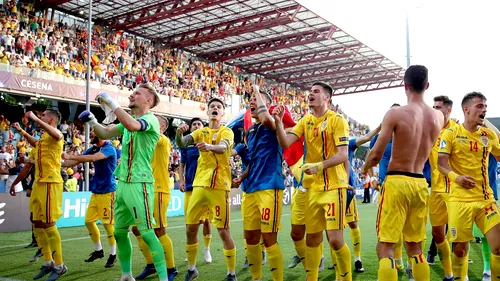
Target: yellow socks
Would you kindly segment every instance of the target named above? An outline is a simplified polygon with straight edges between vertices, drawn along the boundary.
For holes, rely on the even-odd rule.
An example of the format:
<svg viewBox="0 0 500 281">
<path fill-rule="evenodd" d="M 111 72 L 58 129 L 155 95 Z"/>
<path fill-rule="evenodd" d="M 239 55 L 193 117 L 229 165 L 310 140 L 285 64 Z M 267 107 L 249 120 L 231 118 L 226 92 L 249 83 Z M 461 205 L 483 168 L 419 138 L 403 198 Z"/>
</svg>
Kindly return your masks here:
<svg viewBox="0 0 500 281">
<path fill-rule="evenodd" d="M 468 255 L 467 255 L 463 257 L 459 257 L 454 254 L 452 256 L 452 265 L 454 278 L 457 280 L 464 280 L 467 275 L 468 269 Z"/>
<path fill-rule="evenodd" d="M 244 239 L 244 246 L 245 252 L 247 250 L 248 246 L 246 239 Z"/>
<path fill-rule="evenodd" d="M 49 240 L 47 234 L 43 228 L 35 228 L 34 230 L 36 238 L 38 245 L 39 248 L 41 248 L 43 256 L 44 256 L 44 262 L 51 262 L 52 260 L 52 254 L 51 249 L 49 245 Z"/>
<path fill-rule="evenodd" d="M 422 252 L 421 254 L 415 255 L 411 257 L 412 269 L 415 280 L 422 281 L 430 281 L 430 269 L 426 259 L 423 255 Z"/>
<path fill-rule="evenodd" d="M 169 234 L 165 234 L 158 238 L 162 246 L 164 251 L 167 268 L 175 268 L 175 264 L 172 241 L 168 235 Z"/>
<path fill-rule="evenodd" d="M 360 258 L 361 254 L 361 235 L 359 227 L 354 228 L 356 229 L 350 229 L 351 241 L 352 239 L 354 254 L 355 258 Z"/>
<path fill-rule="evenodd" d="M 224 249 L 223 252 L 223 253 L 225 257 L 227 268 L 227 270 L 233 274 L 235 274 L 236 262 L 236 248 L 235 248 L 228 250 Z"/>
<path fill-rule="evenodd" d="M 188 245 L 186 245 L 186 252 L 188 261 L 188 265 L 194 265 L 196 264 L 196 260 L 198 248 L 198 243 L 194 244 Z"/>
<path fill-rule="evenodd" d="M 54 259 L 56 267 L 58 265 L 64 264 L 63 263 L 63 259 L 62 250 L 61 239 L 60 235 L 56 226 L 52 226 L 44 230 L 47 234 L 48 240 L 49 240 L 50 248 L 53 252 Z"/>
<path fill-rule="evenodd" d="M 397 281 L 398 279 L 398 275 L 394 259 L 390 258 L 382 258 L 379 262 L 378 276 L 378 280 L 383 281 Z"/>
<path fill-rule="evenodd" d="M 265 249 L 267 249 L 269 267 L 270 267 L 272 276 L 274 281 L 282 281 L 284 280 L 283 271 L 283 256 L 280 248 L 278 244 L 277 243 Z"/>
<path fill-rule="evenodd" d="M 142 253 L 145 258 L 147 264 L 153 264 L 153 259 L 150 248 L 149 247 L 143 239 L 142 236 L 137 236 L 138 244 L 139 247 Z"/>
<path fill-rule="evenodd" d="M 258 280 L 262 279 L 262 254 L 260 244 L 256 245 L 247 245 L 246 252 L 247 257 L 249 266 L 249 269 L 252 275 L 252 280 Z"/>
<path fill-rule="evenodd" d="M 204 238 L 204 247 L 206 248 L 210 248 L 210 247 L 212 236 L 211 234 L 207 234 L 209 235 L 205 235 Z M 246 241 L 245 239 L 245 243 L 246 245 Z"/>
<path fill-rule="evenodd" d="M 305 269 L 306 267 L 305 260 L 306 244 L 305 239 L 303 239 L 299 241 L 294 241 L 295 247 L 297 254 L 297 256 L 301 259 Z"/>
<path fill-rule="evenodd" d="M 334 250 L 334 254 L 337 262 L 337 267 L 335 268 L 339 271 L 340 277 L 339 281 L 340 280 L 352 280 L 351 256 L 351 254 L 347 244 L 344 244 L 341 249 L 337 250 Z"/>
<path fill-rule="evenodd" d="M 500 276 L 500 256 L 492 254 L 491 253 L 490 264 L 492 280 L 499 280 L 498 276 Z"/>
<path fill-rule="evenodd" d="M 335 273 L 336 275 L 336 279 L 334 280 L 341 280 L 340 271 L 338 270 L 336 258 L 335 253 L 335 252 L 330 246 L 330 252 L 333 266 L 334 266 Z"/>
<path fill-rule="evenodd" d="M 445 239 L 442 243 L 438 244 L 436 242 L 436 248 L 437 246 L 439 256 L 444 269 L 445 276 L 449 276 L 453 274 L 453 272 L 451 260 L 451 253 L 450 246 L 447 239 Z"/>
<path fill-rule="evenodd" d="M 110 254 L 112 255 L 116 255 L 116 241 L 114 235 L 114 226 L 109 224 L 104 224 L 103 226 L 105 229 L 106 230 L 108 243 L 110 247 Z"/>
<path fill-rule="evenodd" d="M 318 280 L 318 270 L 320 263 L 322 250 L 320 246 L 316 247 L 310 247 L 306 246 L 305 256 L 305 260 L 307 260 L 306 267 L 307 280 L 310 281 L 314 281 Z"/>
<path fill-rule="evenodd" d="M 89 235 L 93 243 L 95 244 L 99 242 L 100 242 L 100 232 L 95 222 L 91 222 L 89 223 L 85 223 L 89 233 Z M 101 249 L 96 249 L 99 250 Z"/>
</svg>

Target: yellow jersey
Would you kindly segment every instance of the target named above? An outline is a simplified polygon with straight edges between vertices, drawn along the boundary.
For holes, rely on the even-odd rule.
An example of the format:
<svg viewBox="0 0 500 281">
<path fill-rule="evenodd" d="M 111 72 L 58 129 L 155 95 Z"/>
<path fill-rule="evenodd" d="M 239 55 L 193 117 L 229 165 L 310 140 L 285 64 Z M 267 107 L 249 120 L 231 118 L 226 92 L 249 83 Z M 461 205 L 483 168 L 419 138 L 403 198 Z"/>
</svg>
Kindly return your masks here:
<svg viewBox="0 0 500 281">
<path fill-rule="evenodd" d="M 330 110 L 328 110 L 324 115 L 318 118 L 311 114 L 308 114 L 302 118 L 290 132 L 299 138 L 304 136 L 305 148 L 305 163 L 311 163 L 322 162 L 335 155 L 338 151 L 338 146 L 347 146 L 349 142 L 349 127 L 347 121 L 340 115 Z M 313 181 L 310 187 L 320 191 L 325 191 L 338 188 L 348 188 L 348 182 L 347 174 L 343 165 L 337 165 L 326 169 L 313 175 Z"/>
<path fill-rule="evenodd" d="M 451 128 L 457 125 L 456 121 L 450 120 L 445 128 L 442 129 L 438 138 L 432 148 L 431 153 L 429 157 L 429 162 L 431 169 L 431 191 L 441 193 L 450 193 L 450 180 L 445 176 L 440 173 L 438 169 L 438 153 L 443 133 L 449 128 Z"/>
<path fill-rule="evenodd" d="M 212 152 L 200 152 L 200 155 L 198 159 L 198 164 L 193 184 L 193 187 L 205 187 L 222 190 L 230 190 L 232 181 L 230 163 L 231 150 L 234 142 L 234 136 L 232 130 L 223 125 L 222 125 L 217 129 L 211 129 L 208 127 L 198 129 L 191 133 L 195 143 L 199 143 L 204 142 L 208 144 L 216 145 L 224 143 L 227 145 L 227 149 L 223 154 L 219 154 Z"/>
<path fill-rule="evenodd" d="M 81 139 L 77 137 L 73 137 L 72 142 L 75 146 L 80 146 L 82 143 Z"/>
<path fill-rule="evenodd" d="M 494 201 L 493 192 L 489 185 L 488 171 L 489 157 L 489 153 L 500 156 L 500 146 L 498 137 L 493 131 L 487 128 L 481 128 L 475 132 L 470 132 L 465 129 L 463 125 L 459 125 L 448 129 L 442 134 L 439 153 L 450 155 L 449 162 L 451 169 L 459 175 L 467 175 L 473 177 L 476 185 L 471 189 L 465 189 L 452 180 L 451 185 L 450 201 L 474 202 L 479 201 Z"/>
<path fill-rule="evenodd" d="M 167 193 L 171 192 L 170 191 L 169 171 L 168 171 L 171 149 L 171 143 L 169 139 L 165 135 L 161 134 L 155 149 L 151 163 L 153 172 L 155 192 Z"/>
<path fill-rule="evenodd" d="M 37 154 L 35 164 L 35 174 L 36 182 L 41 183 L 63 183 L 60 170 L 61 168 L 61 154 L 63 153 L 64 141 L 62 137 L 61 140 L 56 140 L 50 136 L 46 131 L 41 136 L 40 140 L 37 143 Z M 62 134 L 58 129 L 57 131 L 62 135 Z"/>
</svg>

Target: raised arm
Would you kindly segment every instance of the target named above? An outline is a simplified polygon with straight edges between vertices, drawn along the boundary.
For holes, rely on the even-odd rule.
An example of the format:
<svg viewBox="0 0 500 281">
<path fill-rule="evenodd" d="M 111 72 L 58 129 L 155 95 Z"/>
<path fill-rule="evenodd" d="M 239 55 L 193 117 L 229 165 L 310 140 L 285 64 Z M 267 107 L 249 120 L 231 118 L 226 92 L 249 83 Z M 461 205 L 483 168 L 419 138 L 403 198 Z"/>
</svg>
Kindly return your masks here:
<svg viewBox="0 0 500 281">
<path fill-rule="evenodd" d="M 282 148 L 287 148 L 300 139 L 293 131 L 296 127 L 287 133 L 284 128 L 284 125 L 282 119 L 284 115 L 285 111 L 284 107 L 280 105 L 276 107 L 273 111 L 273 117 L 274 115 L 276 133 L 278 140 L 279 143 Z M 300 125 L 296 125 L 298 131 Z"/>
<path fill-rule="evenodd" d="M 190 135 L 182 136 L 185 132 L 189 130 L 189 127 L 186 123 L 182 124 L 178 127 L 176 132 L 175 141 L 178 147 L 182 148 L 183 147 L 190 145 L 194 143 L 194 138 Z"/>
<path fill-rule="evenodd" d="M 273 130 L 276 130 L 276 126 L 273 118 L 269 112 L 269 110 L 266 105 L 266 103 L 263 99 L 258 86 L 254 84 L 253 89 L 257 104 L 257 111 L 259 119 L 262 123 L 265 126 Z"/>
<path fill-rule="evenodd" d="M 20 127 L 19 123 L 16 122 L 11 126 L 15 129 L 20 132 L 21 135 L 25 137 L 28 142 L 31 146 L 35 146 L 38 141 L 37 139 L 30 135 Z"/>
<path fill-rule="evenodd" d="M 30 111 L 26 113 L 27 117 L 34 121 L 46 132 L 53 138 L 58 141 L 62 139 L 63 137 L 62 133 L 61 133 L 55 128 L 46 123 L 37 117 L 33 112 Z"/>
<path fill-rule="evenodd" d="M 376 129 L 371 131 L 363 136 L 356 139 L 356 146 L 359 147 L 363 145 L 365 143 L 369 142 L 373 137 L 379 133 L 381 129 L 381 125 L 379 125 Z"/>
<path fill-rule="evenodd" d="M 101 125 L 96 123 L 93 126 L 94 133 L 101 139 L 109 139 L 122 135 L 122 133 L 115 124 L 113 124 L 106 126 Z"/>
</svg>

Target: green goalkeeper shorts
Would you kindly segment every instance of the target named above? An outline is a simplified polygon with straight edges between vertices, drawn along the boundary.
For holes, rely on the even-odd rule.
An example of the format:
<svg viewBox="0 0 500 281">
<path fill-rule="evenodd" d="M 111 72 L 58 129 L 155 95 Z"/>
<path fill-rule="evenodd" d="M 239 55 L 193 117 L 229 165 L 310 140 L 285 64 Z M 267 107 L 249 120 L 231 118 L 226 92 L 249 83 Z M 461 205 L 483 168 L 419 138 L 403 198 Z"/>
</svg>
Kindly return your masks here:
<svg viewBox="0 0 500 281">
<path fill-rule="evenodd" d="M 473 229 L 473 235 L 474 237 L 485 238 L 484 236 L 475 223 L 474 222 Z"/>
<path fill-rule="evenodd" d="M 136 225 L 140 232 L 141 231 L 154 228 L 155 222 L 153 213 L 154 209 L 154 187 L 153 183 L 129 183 L 121 181 L 118 184 L 116 192 L 116 200 L 114 209 L 115 221 L 115 228 L 127 228 L 132 225 Z"/>
</svg>

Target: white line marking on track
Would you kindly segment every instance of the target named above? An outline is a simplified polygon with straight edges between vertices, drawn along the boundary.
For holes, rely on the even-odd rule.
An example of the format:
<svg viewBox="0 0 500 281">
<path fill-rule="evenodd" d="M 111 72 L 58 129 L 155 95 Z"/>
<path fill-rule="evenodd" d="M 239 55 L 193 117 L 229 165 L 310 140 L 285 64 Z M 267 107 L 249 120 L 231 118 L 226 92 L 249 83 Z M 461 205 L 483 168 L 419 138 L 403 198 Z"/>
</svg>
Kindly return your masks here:
<svg viewBox="0 0 500 281">
<path fill-rule="evenodd" d="M 62 240 L 62 242 L 72 241 L 81 240 L 90 239 L 89 236 L 84 236 L 86 237 L 80 237 L 65 239 Z M 19 244 L 15 245 L 12 245 L 0 246 L 0 249 L 3 249 L 17 247 L 25 246 L 27 244 Z M 170 229 L 174 229 L 185 228 L 185 225 L 179 225 L 177 226 L 167 226 L 167 231 Z M 239 222 L 244 220 L 242 219 L 233 219 L 235 220 L 231 220 L 231 222 Z M 21 280 L 9 279 L 5 279 L 5 281 L 23 281 Z M 292 214 L 282 214 L 282 216 L 289 216 Z M 100 236 L 105 238 L 106 234 L 104 234 Z M 4 279 L 0 279 L 0 281 L 4 281 Z"/>
</svg>

